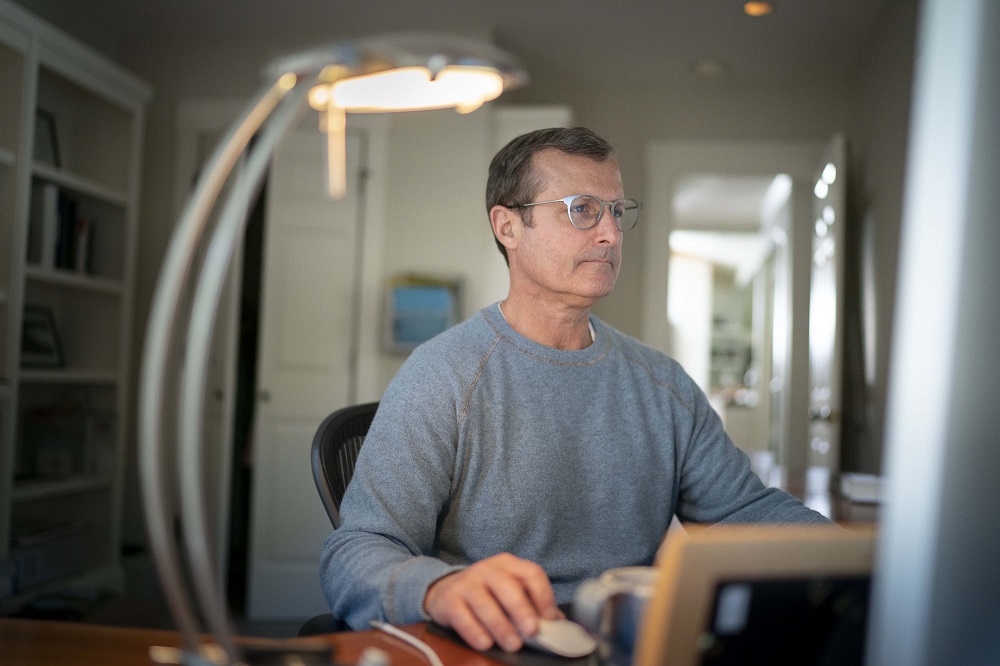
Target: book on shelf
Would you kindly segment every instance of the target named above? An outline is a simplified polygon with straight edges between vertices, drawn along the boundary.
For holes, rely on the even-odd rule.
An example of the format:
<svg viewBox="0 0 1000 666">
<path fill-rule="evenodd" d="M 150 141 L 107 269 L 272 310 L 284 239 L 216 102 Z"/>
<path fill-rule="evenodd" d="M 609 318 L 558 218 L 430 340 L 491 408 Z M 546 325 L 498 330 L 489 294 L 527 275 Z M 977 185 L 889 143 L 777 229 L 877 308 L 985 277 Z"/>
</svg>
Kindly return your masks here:
<svg viewBox="0 0 1000 666">
<path fill-rule="evenodd" d="M 59 192 L 59 207 L 58 230 L 56 239 L 55 258 L 55 266 L 58 268 L 73 269 L 75 264 L 76 246 L 76 232 L 77 200 L 66 192 Z"/>
<path fill-rule="evenodd" d="M 92 273 L 92 256 L 94 221 L 90 218 L 79 214 L 77 198 L 70 193 L 60 189 L 56 184 L 44 182 L 33 188 L 32 221 L 28 252 L 29 261 L 36 262 L 43 269 L 59 268 L 84 273 Z"/>
<path fill-rule="evenodd" d="M 40 267 L 50 269 L 55 266 L 56 249 L 60 223 L 60 192 L 57 185 L 50 183 L 42 183 L 32 189 L 31 213 L 32 221 L 30 228 L 28 254 L 29 261 L 37 262 Z"/>
<path fill-rule="evenodd" d="M 73 268 L 79 273 L 91 273 L 90 250 L 93 224 L 89 218 L 80 216 L 76 218 L 74 233 L 74 255 Z"/>
</svg>

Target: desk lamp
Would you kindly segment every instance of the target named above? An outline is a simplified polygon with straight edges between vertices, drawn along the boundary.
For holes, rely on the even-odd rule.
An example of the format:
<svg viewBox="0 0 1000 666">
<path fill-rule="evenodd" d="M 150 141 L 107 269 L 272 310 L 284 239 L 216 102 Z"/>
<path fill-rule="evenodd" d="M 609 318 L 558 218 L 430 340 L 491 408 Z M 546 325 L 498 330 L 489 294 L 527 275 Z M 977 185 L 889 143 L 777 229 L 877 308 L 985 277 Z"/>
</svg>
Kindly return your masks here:
<svg viewBox="0 0 1000 666">
<path fill-rule="evenodd" d="M 232 623 L 212 568 L 203 488 L 202 433 L 210 343 L 228 267 L 246 227 L 248 215 L 276 149 L 310 106 L 318 110 L 328 149 L 328 189 L 333 198 L 343 197 L 346 189 L 345 127 L 346 113 L 455 108 L 464 114 L 499 96 L 503 90 L 526 84 L 527 74 L 511 56 L 489 45 L 452 36 L 423 34 L 398 34 L 342 43 L 280 59 L 265 69 L 268 82 L 224 137 L 208 161 L 181 216 L 168 249 L 153 300 L 142 361 L 139 407 L 139 463 L 144 511 L 154 562 L 170 611 L 183 637 L 182 664 L 215 664 L 220 662 L 200 647 L 198 624 L 179 561 L 163 457 L 165 394 L 170 383 L 177 392 L 177 491 L 188 569 L 200 613 L 226 663 L 303 663 L 304 654 L 278 650 L 263 657 L 250 655 L 232 639 Z M 180 380 L 171 376 L 176 323 L 188 320 Z M 232 188 L 209 235 L 207 222 L 231 173 Z"/>
</svg>

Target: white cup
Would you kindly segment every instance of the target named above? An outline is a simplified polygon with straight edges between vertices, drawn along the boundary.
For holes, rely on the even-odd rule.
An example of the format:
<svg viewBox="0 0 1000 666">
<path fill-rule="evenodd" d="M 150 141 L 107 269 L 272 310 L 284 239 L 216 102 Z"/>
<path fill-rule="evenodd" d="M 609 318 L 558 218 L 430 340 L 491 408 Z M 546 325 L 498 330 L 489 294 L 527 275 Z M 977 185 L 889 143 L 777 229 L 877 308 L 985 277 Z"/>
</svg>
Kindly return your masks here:
<svg viewBox="0 0 1000 666">
<path fill-rule="evenodd" d="M 609 569 L 598 578 L 585 581 L 576 591 L 573 607 L 573 619 L 598 639 L 600 655 L 603 662 L 611 664 L 631 664 L 636 647 L 646 602 L 651 597 L 659 571 L 656 567 L 638 566 Z"/>
</svg>

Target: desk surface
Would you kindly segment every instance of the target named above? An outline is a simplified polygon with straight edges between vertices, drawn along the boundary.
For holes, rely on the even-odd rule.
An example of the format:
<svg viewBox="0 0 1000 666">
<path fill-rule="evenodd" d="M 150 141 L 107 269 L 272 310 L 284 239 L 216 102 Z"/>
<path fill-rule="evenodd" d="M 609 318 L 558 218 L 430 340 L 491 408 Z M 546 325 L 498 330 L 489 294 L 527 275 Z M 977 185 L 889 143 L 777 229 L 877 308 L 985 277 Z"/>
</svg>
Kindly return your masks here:
<svg viewBox="0 0 1000 666">
<path fill-rule="evenodd" d="M 11 618 L 0 618 L 0 662 L 5 666 L 110 666 L 152 666 L 150 646 L 176 648 L 181 645 L 180 635 L 173 631 L 127 628 L 88 624 Z M 596 663 L 596 655 L 574 660 L 560 658 L 525 649 L 516 654 L 506 654 L 495 648 L 485 653 L 478 652 L 462 644 L 450 630 L 423 623 L 400 627 L 430 645 L 446 666 L 590 666 Z M 389 654 L 392 666 L 427 666 L 427 660 L 418 650 L 399 639 L 378 631 L 365 631 L 336 633 L 285 641 L 251 638 L 240 638 L 246 645 L 273 646 L 278 644 L 319 643 L 333 647 L 335 661 L 339 664 L 355 664 L 363 651 L 369 647 L 378 647 Z"/>
<path fill-rule="evenodd" d="M 0 661 L 6 666 L 50 666 L 72 664 L 76 666 L 148 666 L 152 664 L 149 654 L 149 646 L 179 647 L 180 635 L 171 631 L 125 628 L 62 622 L 6 618 L 0 618 Z M 295 640 L 320 641 L 334 647 L 336 662 L 354 664 L 365 647 L 374 646 L 386 651 L 395 665 L 428 663 L 419 652 L 398 639 L 376 631 L 346 632 Z M 435 633 L 426 625 L 417 623 L 402 628 L 429 644 L 448 666 L 495 666 L 506 662 L 474 651 Z"/>
</svg>

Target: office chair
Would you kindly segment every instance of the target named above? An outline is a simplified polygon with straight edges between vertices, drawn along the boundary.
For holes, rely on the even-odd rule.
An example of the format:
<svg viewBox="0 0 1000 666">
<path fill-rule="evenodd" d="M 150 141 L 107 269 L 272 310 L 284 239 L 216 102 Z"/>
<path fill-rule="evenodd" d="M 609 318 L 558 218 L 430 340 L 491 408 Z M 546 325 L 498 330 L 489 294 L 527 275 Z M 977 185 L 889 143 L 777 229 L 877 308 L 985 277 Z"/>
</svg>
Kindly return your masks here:
<svg viewBox="0 0 1000 666">
<path fill-rule="evenodd" d="M 340 525 L 339 506 L 354 471 L 356 459 L 378 406 L 378 401 L 338 409 L 324 419 L 314 436 L 311 455 L 313 477 L 322 502 L 335 529 Z M 298 636 L 303 636 L 351 630 L 346 624 L 333 618 L 332 614 L 326 613 L 311 618 L 299 629 Z"/>
<path fill-rule="evenodd" d="M 339 506 L 355 468 L 355 461 L 379 403 L 372 402 L 342 408 L 331 413 L 320 425 L 314 437 L 311 456 L 313 476 L 321 499 L 335 529 L 340 525 Z"/>
</svg>

